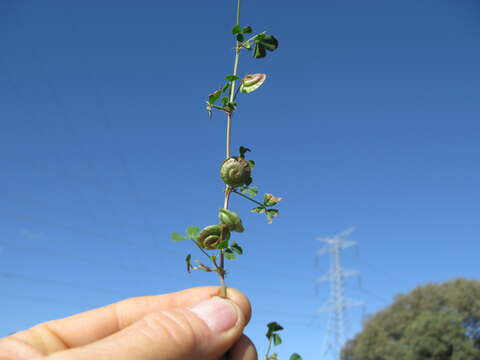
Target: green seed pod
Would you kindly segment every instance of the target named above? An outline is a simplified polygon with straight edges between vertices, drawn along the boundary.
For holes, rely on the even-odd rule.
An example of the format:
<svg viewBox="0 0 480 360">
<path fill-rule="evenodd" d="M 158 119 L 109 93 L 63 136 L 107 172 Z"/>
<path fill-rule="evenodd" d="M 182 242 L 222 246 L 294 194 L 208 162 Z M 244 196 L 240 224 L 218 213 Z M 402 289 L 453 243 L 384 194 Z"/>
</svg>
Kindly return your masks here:
<svg viewBox="0 0 480 360">
<path fill-rule="evenodd" d="M 238 187 L 244 185 L 248 185 L 252 182 L 251 173 L 251 169 L 250 165 L 248 161 L 242 158 L 238 157 L 230 157 L 223 162 L 220 170 L 220 174 L 222 179 L 226 185 L 233 187 Z"/>
<path fill-rule="evenodd" d="M 240 91 L 245 93 L 249 93 L 254 91 L 260 87 L 264 82 L 266 78 L 266 74 L 260 73 L 256 73 L 258 74 L 249 74 L 247 75 L 242 79 L 242 83 L 240 87 Z"/>
<path fill-rule="evenodd" d="M 221 224 L 219 225 L 213 225 L 205 227 L 200 233 L 197 239 L 198 245 L 204 249 L 210 250 L 215 249 L 222 240 L 226 240 L 230 239 L 230 231 L 225 225 Z M 222 236 L 222 230 L 223 232 L 223 239 Z"/>
<path fill-rule="evenodd" d="M 222 223 L 228 226 L 228 229 L 232 231 L 238 232 L 242 232 L 244 231 L 244 227 L 243 227 L 241 218 L 234 212 L 224 209 L 220 209 L 219 212 L 219 217 Z"/>
</svg>

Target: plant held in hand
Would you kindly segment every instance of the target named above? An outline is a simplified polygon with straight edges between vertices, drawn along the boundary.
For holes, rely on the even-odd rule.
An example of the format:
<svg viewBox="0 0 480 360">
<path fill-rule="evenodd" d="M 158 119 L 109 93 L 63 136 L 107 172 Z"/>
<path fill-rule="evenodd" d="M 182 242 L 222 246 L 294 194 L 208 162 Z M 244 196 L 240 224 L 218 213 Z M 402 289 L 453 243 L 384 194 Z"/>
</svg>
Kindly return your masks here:
<svg viewBox="0 0 480 360">
<path fill-rule="evenodd" d="M 192 270 L 200 270 L 217 273 L 220 279 L 220 294 L 223 298 L 227 296 L 225 260 L 232 260 L 243 253 L 242 247 L 235 241 L 231 240 L 232 233 L 240 233 L 245 230 L 241 219 L 238 214 L 229 209 L 230 194 L 235 194 L 254 203 L 255 207 L 250 211 L 266 215 L 269 223 L 278 215 L 279 211 L 274 207 L 282 198 L 266 193 L 262 201 L 254 199 L 258 192 L 258 188 L 252 185 L 252 172 L 256 162 L 252 160 L 247 160 L 245 154 L 251 151 L 248 147 L 240 146 L 238 155 L 231 155 L 231 127 L 233 115 L 238 107 L 237 100 L 239 93 L 248 94 L 258 89 L 266 80 L 266 74 L 247 74 L 241 79 L 238 75 L 239 58 L 242 52 L 249 51 L 257 59 L 266 57 L 268 53 L 277 49 L 278 41 L 273 35 L 267 35 L 265 31 L 251 36 L 253 29 L 249 26 L 241 26 L 240 19 L 241 0 L 237 0 L 236 17 L 236 23 L 231 32 L 235 40 L 233 73 L 225 76 L 226 83 L 208 95 L 207 106 L 208 113 L 211 118 L 214 111 L 220 111 L 226 115 L 226 152 L 224 161 L 220 164 L 220 178 L 225 184 L 223 208 L 218 211 L 218 223 L 206 226 L 202 229 L 196 226 L 187 227 L 185 236 L 178 233 L 172 233 L 172 240 L 176 241 L 191 240 L 208 259 L 209 265 L 197 260 L 192 263 L 192 257 L 189 253 L 185 260 L 188 273 Z"/>
</svg>

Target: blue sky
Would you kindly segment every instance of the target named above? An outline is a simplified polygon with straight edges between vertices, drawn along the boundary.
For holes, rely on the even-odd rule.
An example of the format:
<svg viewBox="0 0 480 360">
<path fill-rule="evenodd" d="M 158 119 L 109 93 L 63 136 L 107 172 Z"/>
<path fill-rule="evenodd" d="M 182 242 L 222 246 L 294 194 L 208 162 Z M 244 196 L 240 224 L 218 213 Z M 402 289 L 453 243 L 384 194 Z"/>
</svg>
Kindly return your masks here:
<svg viewBox="0 0 480 360">
<path fill-rule="evenodd" d="M 480 79 L 480 6 L 476 0 L 332 1 L 243 1 L 242 24 L 274 34 L 281 42 L 278 51 L 259 61 L 244 54 L 240 61 L 240 75 L 265 71 L 269 78 L 258 92 L 241 96 L 233 127 L 233 149 L 246 145 L 257 164 L 253 177 L 260 190 L 284 197 L 279 218 L 269 226 L 263 217 L 248 213 L 250 204 L 234 197 L 231 208 L 242 215 L 247 231 L 237 237 L 247 254 L 231 265 L 228 283 L 244 291 L 253 302 L 254 316 L 247 332 L 262 353 L 267 346 L 263 335 L 266 322 L 276 320 L 285 327 L 281 359 L 298 350 L 307 359 L 322 358 L 326 316 L 315 311 L 328 297 L 328 285 L 314 282 L 329 269 L 328 257 L 314 255 L 323 245 L 317 239 L 356 226 L 349 239 L 359 244 L 344 251 L 344 266 L 361 271 L 361 277 L 346 280 L 346 296 L 362 301 L 364 306 L 349 310 L 349 337 L 361 328 L 361 314 L 371 314 L 388 305 L 396 293 L 404 293 L 421 284 L 463 276 L 478 278 L 480 192 L 478 98 Z M 213 274 L 185 274 L 182 258 L 189 252 L 196 254 L 190 243 L 171 244 L 170 233 L 192 225 L 204 226 L 214 223 L 223 198 L 218 168 L 224 156 L 225 118 L 219 113 L 209 120 L 203 106 L 206 98 L 232 70 L 234 2 L 83 1 L 81 5 L 54 0 L 40 2 L 13 0 L 0 2 L 0 122 L 0 153 L 2 201 L 0 208 L 0 273 L 1 335 L 129 297 L 173 291 L 193 286 L 217 284 Z"/>
</svg>

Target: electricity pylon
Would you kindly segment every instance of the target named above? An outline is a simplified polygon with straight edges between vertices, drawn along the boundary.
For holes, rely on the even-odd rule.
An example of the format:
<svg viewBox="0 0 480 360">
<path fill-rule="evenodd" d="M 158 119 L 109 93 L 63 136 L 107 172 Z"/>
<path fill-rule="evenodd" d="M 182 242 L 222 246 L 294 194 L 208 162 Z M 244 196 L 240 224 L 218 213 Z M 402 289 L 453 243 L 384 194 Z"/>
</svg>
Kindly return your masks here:
<svg viewBox="0 0 480 360">
<path fill-rule="evenodd" d="M 356 242 L 344 240 L 350 234 L 356 229 L 353 227 L 338 234 L 333 237 L 317 238 L 327 244 L 316 253 L 323 254 L 329 253 L 331 259 L 329 272 L 318 279 L 318 282 L 330 282 L 330 295 L 326 304 L 318 309 L 319 312 L 329 312 L 327 330 L 325 337 L 325 349 L 324 356 L 331 351 L 335 360 L 339 359 L 340 351 L 345 342 L 346 337 L 345 335 L 346 309 L 350 307 L 361 305 L 361 302 L 351 299 L 345 298 L 345 285 L 344 278 L 352 276 L 359 275 L 359 271 L 346 269 L 342 268 L 341 258 L 342 250 L 349 247 L 355 246 Z"/>
</svg>

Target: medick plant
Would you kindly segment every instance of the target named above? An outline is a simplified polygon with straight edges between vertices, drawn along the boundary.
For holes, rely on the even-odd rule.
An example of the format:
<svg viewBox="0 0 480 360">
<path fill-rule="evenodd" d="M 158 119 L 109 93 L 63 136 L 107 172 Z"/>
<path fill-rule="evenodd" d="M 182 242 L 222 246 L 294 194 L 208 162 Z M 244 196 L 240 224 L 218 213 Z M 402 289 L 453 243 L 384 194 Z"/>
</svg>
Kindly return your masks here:
<svg viewBox="0 0 480 360">
<path fill-rule="evenodd" d="M 185 236 L 175 232 L 172 235 L 172 240 L 176 241 L 191 240 L 209 260 L 207 264 L 199 260 L 192 261 L 192 257 L 189 253 L 185 260 L 188 273 L 192 270 L 200 270 L 217 273 L 220 279 L 220 296 L 227 297 L 227 288 L 225 283 L 226 267 L 226 260 L 232 260 L 243 253 L 242 247 L 235 241 L 231 239 L 232 232 L 244 233 L 244 227 L 240 216 L 229 209 L 229 202 L 231 194 L 237 195 L 254 203 L 255 207 L 250 211 L 260 214 L 265 214 L 269 223 L 279 214 L 279 210 L 273 207 L 283 199 L 267 192 L 261 201 L 255 199 L 258 193 L 258 187 L 252 185 L 252 171 L 255 165 L 254 161 L 246 158 L 246 153 L 252 151 L 248 148 L 241 145 L 237 155 L 231 155 L 231 127 L 233 115 L 238 108 L 237 98 L 240 93 L 248 94 L 258 89 L 266 79 L 266 74 L 258 73 L 245 75 L 242 79 L 238 75 L 239 60 L 241 52 L 251 52 L 254 58 L 258 59 L 266 57 L 268 53 L 277 49 L 279 43 L 275 37 L 264 32 L 251 35 L 253 31 L 250 26 L 241 26 L 240 17 L 241 0 L 237 0 L 236 23 L 231 32 L 235 38 L 233 73 L 225 76 L 226 82 L 210 94 L 206 103 L 210 119 L 215 111 L 220 111 L 226 115 L 226 157 L 220 167 L 220 177 L 225 184 L 223 208 L 218 211 L 219 222 L 201 229 L 195 225 L 187 227 Z"/>
<path fill-rule="evenodd" d="M 238 155 L 231 155 L 231 127 L 233 115 L 237 108 L 237 96 L 241 93 L 248 94 L 258 89 L 265 81 L 267 76 L 263 73 L 247 74 L 241 79 L 238 75 L 238 69 L 240 54 L 246 51 L 251 52 L 254 58 L 258 59 L 266 57 L 268 53 L 277 49 L 278 41 L 273 35 L 267 35 L 265 31 L 252 35 L 253 29 L 249 26 L 241 26 L 240 19 L 241 0 L 237 0 L 236 23 L 231 32 L 235 38 L 235 53 L 233 69 L 233 73 L 225 76 L 225 83 L 209 95 L 206 102 L 208 114 L 211 119 L 214 111 L 220 111 L 226 115 L 226 156 L 220 167 L 220 177 L 225 184 L 223 208 L 219 209 L 218 216 L 219 222 L 201 229 L 196 226 L 187 226 L 185 235 L 176 232 L 172 233 L 172 240 L 177 241 L 191 240 L 208 259 L 209 265 L 199 260 L 192 261 L 192 257 L 189 253 L 185 259 L 187 271 L 198 270 L 217 273 L 220 279 L 220 297 L 227 297 L 227 288 L 225 282 L 226 269 L 224 260 L 232 260 L 243 253 L 242 247 L 235 241 L 231 239 L 231 232 L 244 233 L 244 227 L 241 219 L 238 214 L 229 209 L 230 194 L 235 194 L 254 203 L 255 207 L 250 211 L 260 214 L 265 214 L 269 224 L 279 214 L 279 210 L 273 207 L 283 199 L 269 193 L 265 193 L 262 201 L 254 199 L 258 193 L 258 186 L 252 186 L 252 171 L 255 165 L 254 161 L 246 158 L 246 153 L 251 151 L 248 147 L 240 146 Z M 270 322 L 268 326 L 267 336 L 269 344 L 265 360 L 277 360 L 277 354 L 269 355 L 272 344 L 277 346 L 282 342 L 278 332 L 283 329 L 277 322 Z M 298 354 L 293 354 L 289 360 L 302 360 Z"/>
<path fill-rule="evenodd" d="M 278 332 L 284 329 L 282 326 L 276 322 L 271 322 L 267 324 L 267 331 L 266 336 L 269 342 L 267 351 L 265 356 L 265 360 L 278 360 L 278 354 L 274 353 L 270 354 L 271 349 L 273 344 L 275 346 L 282 344 L 282 340 Z M 290 356 L 289 360 L 302 360 L 302 358 L 298 353 L 294 353 Z"/>
</svg>

